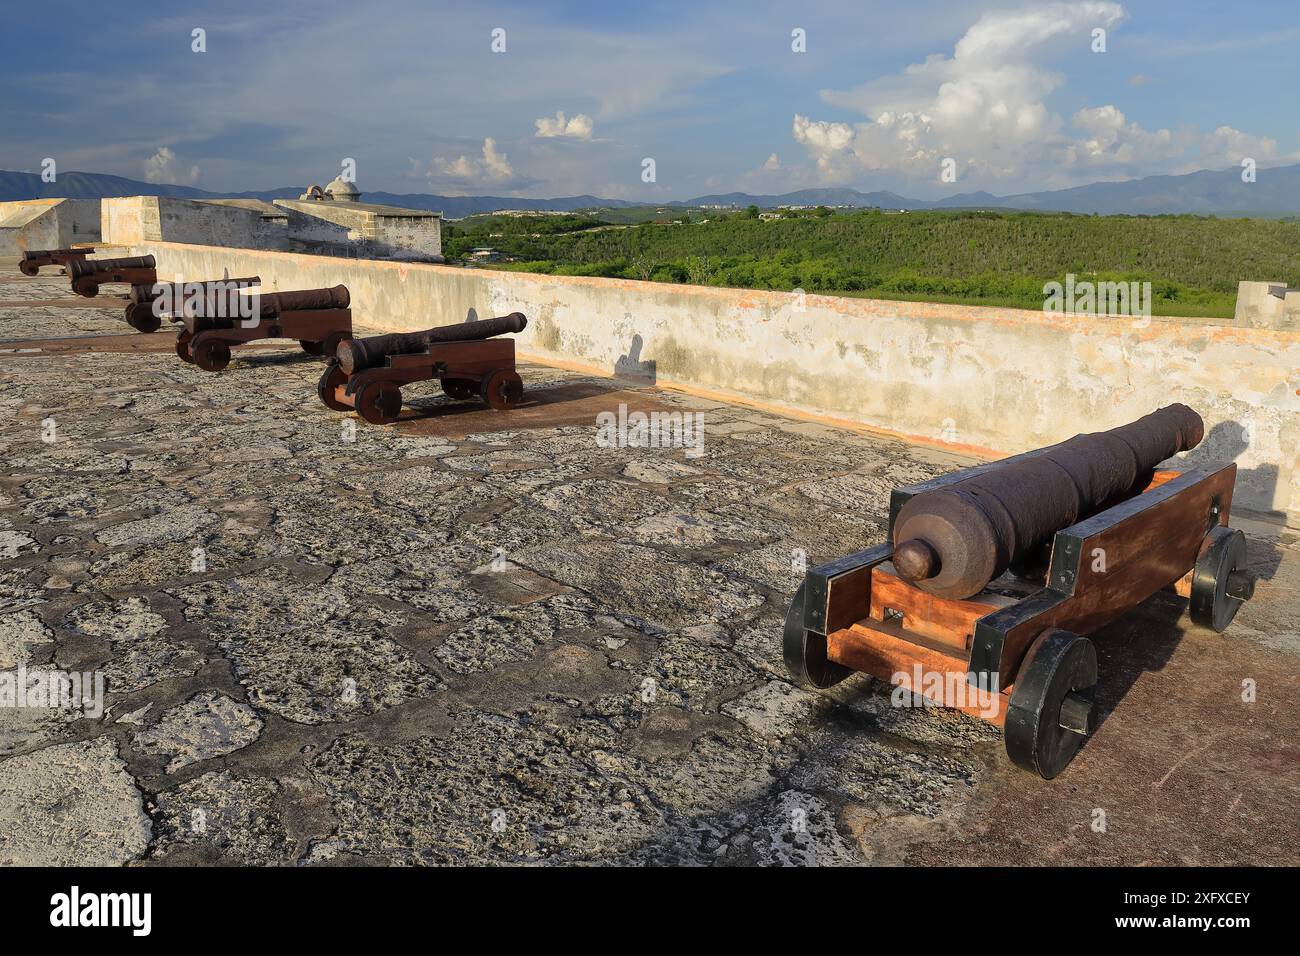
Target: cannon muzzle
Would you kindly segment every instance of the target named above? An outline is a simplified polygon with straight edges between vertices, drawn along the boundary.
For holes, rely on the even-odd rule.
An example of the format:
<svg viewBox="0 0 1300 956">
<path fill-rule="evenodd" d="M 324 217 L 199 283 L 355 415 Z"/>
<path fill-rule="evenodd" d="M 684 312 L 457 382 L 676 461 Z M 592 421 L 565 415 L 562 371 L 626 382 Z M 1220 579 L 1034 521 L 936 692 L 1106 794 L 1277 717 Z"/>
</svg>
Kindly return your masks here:
<svg viewBox="0 0 1300 956">
<path fill-rule="evenodd" d="M 418 332 L 388 334 L 359 339 L 345 340 L 339 344 L 336 356 L 342 370 L 349 375 L 380 364 L 389 355 L 411 354 L 426 351 L 431 345 L 442 342 L 483 340 L 504 334 L 520 332 L 527 326 L 527 318 L 521 313 L 516 312 L 505 316 L 439 327 Z"/>
</svg>

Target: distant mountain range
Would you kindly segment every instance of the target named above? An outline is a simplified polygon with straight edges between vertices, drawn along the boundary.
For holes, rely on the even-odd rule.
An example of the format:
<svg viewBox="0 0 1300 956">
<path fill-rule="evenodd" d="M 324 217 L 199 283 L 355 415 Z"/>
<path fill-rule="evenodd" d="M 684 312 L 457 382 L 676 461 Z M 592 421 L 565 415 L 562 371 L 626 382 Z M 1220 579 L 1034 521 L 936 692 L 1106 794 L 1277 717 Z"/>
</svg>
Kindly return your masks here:
<svg viewBox="0 0 1300 956">
<path fill-rule="evenodd" d="M 197 200 L 208 199 L 296 199 L 306 191 L 306 185 L 236 193 L 211 192 L 188 186 L 146 183 L 112 175 L 80 172 L 60 173 L 55 183 L 46 183 L 36 174 L 0 170 L 0 201 L 40 198 L 72 198 L 87 199 L 142 195 L 155 195 Z M 467 197 L 426 194 L 395 194 L 384 192 L 364 192 L 362 201 L 441 212 L 449 219 L 504 209 L 564 211 L 597 207 L 625 207 L 645 205 L 641 203 L 606 199 L 589 195 L 549 199 L 482 196 Z"/>
<path fill-rule="evenodd" d="M 862 192 L 849 188 L 814 188 L 777 195 L 755 195 L 737 192 L 658 204 L 608 199 L 587 195 L 547 199 L 364 192 L 363 201 L 443 212 L 448 219 L 505 209 L 568 211 L 601 207 L 734 205 L 739 206 L 823 205 L 915 210 L 973 208 L 996 208 L 1079 213 L 1151 215 L 1184 213 L 1229 216 L 1278 217 L 1300 215 L 1300 165 L 1258 170 L 1256 183 L 1242 183 L 1240 168 L 1172 176 L 1153 176 L 1122 182 L 1099 182 L 1074 188 L 997 197 L 986 192 L 963 193 L 935 201 L 911 199 L 889 192 Z M 60 174 L 56 183 L 44 183 L 37 174 L 0 171 L 0 201 L 39 198 L 100 198 L 135 195 L 155 195 L 194 199 L 239 198 L 269 200 L 299 197 L 306 188 L 298 186 L 238 193 L 217 193 L 186 186 L 147 183 L 105 174 L 74 172 Z"/>
<path fill-rule="evenodd" d="M 996 208 L 1111 215 L 1201 214 L 1206 215 L 1272 217 L 1300 215 L 1300 164 L 1257 170 L 1255 183 L 1243 183 L 1240 168 L 1215 171 L 1205 170 L 1183 175 L 1152 176 L 1121 182 L 1099 182 L 1073 188 L 998 197 L 986 192 L 963 193 L 935 201 L 910 199 L 891 192 L 862 192 L 847 188 L 806 189 L 781 195 L 755 195 L 736 193 L 697 197 L 687 205 L 719 204 L 756 205 L 767 207 L 783 205 L 841 205 L 875 207 L 886 209 L 919 209 Z"/>
</svg>

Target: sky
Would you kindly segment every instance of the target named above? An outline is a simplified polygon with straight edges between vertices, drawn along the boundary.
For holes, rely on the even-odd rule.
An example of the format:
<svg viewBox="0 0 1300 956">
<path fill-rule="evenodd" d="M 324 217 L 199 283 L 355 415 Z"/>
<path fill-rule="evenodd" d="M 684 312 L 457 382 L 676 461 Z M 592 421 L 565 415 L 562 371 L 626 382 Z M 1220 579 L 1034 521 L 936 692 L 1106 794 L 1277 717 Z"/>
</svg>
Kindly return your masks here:
<svg viewBox="0 0 1300 956">
<path fill-rule="evenodd" d="M 9 4 L 0 32 L 0 169 L 39 172 L 47 156 L 62 171 L 90 171 L 227 192 L 327 183 L 352 159 L 361 191 L 547 197 L 582 195 L 653 202 L 735 191 L 770 194 L 819 185 L 891 190 L 923 200 L 982 189 L 1000 195 L 1241 164 L 1251 158 L 1262 168 L 1300 162 L 1300 57 L 1295 0 L 1158 0 L 989 3 L 972 0 L 613 2 L 454 3 L 227 0 L 210 3 L 120 0 L 100 11 L 55 15 L 47 4 Z"/>
</svg>

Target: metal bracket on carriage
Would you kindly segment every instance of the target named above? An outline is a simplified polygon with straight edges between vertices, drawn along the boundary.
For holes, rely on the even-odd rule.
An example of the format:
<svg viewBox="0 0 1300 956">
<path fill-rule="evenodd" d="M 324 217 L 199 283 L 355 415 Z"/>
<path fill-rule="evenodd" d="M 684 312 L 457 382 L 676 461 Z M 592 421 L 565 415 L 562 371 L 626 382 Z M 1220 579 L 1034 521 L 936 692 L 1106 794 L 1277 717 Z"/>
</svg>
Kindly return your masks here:
<svg viewBox="0 0 1300 956">
<path fill-rule="evenodd" d="M 246 318 L 239 315 L 210 315 L 204 310 L 182 316 L 184 328 L 178 333 L 176 351 L 182 359 L 208 371 L 220 371 L 229 364 L 231 347 L 267 338 L 296 338 L 303 350 L 312 355 L 332 355 L 341 343 L 352 338 L 352 325 L 349 289 L 343 285 L 327 288 L 262 294 L 250 298 L 257 303 L 256 314 Z"/>
<path fill-rule="evenodd" d="M 20 272 L 26 276 L 33 277 L 37 275 L 41 267 L 49 265 L 58 265 L 64 267 L 65 271 L 69 262 L 83 259 L 88 255 L 95 253 L 95 249 L 91 248 L 74 249 L 34 250 L 25 252 L 19 264 Z"/>
<path fill-rule="evenodd" d="M 157 282 L 156 261 L 152 255 L 111 259 L 70 259 L 66 266 L 73 292 L 84 297 L 93 298 L 98 295 L 100 286 L 105 284 L 122 283 L 134 286 L 145 285 L 152 286 Z"/>
<path fill-rule="evenodd" d="M 246 277 L 132 286 L 130 297 L 131 301 L 124 310 L 124 321 L 142 333 L 156 332 L 165 316 L 173 322 L 181 322 L 185 314 L 215 311 L 214 306 L 219 307 L 242 290 L 261 285 L 260 277 Z"/>
<path fill-rule="evenodd" d="M 522 331 L 527 325 L 526 316 L 517 312 L 504 316 L 408 333 L 395 333 L 341 342 L 318 384 L 318 394 L 323 404 L 336 411 L 354 409 L 371 424 L 387 424 L 397 419 L 402 407 L 401 385 L 438 379 L 446 395 L 460 401 L 477 396 L 494 409 L 503 410 L 515 407 L 523 397 L 523 384 L 515 369 L 515 339 L 495 337 Z"/>
</svg>

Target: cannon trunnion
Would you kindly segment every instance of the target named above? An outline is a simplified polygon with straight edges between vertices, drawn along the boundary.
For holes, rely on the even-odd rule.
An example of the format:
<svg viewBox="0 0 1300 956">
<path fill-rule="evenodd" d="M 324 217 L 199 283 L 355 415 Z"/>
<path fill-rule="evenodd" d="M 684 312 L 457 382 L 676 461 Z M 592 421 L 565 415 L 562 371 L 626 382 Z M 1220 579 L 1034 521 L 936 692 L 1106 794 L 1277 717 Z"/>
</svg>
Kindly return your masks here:
<svg viewBox="0 0 1300 956">
<path fill-rule="evenodd" d="M 807 687 L 826 689 L 858 670 L 892 683 L 933 704 L 964 711 L 1003 726 L 1007 753 L 1014 764 L 1050 780 L 1063 771 L 1092 733 L 1098 668 L 1095 648 L 1089 636 L 1162 589 L 1189 599 L 1191 621 L 1222 632 L 1253 593 L 1242 532 L 1227 527 L 1237 467 L 1146 472 L 1140 488 L 1055 530 L 1045 544 L 1011 564 L 1012 573 L 969 595 L 954 597 L 923 590 L 897 568 L 900 514 L 915 514 L 920 496 L 948 492 L 972 479 L 988 479 L 998 471 L 1013 474 L 1036 457 L 1063 451 L 1065 443 L 892 490 L 887 541 L 808 570 L 789 607 L 783 634 L 783 656 L 790 674 Z M 980 542 L 959 541 L 953 546 L 978 547 Z"/>
</svg>

